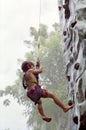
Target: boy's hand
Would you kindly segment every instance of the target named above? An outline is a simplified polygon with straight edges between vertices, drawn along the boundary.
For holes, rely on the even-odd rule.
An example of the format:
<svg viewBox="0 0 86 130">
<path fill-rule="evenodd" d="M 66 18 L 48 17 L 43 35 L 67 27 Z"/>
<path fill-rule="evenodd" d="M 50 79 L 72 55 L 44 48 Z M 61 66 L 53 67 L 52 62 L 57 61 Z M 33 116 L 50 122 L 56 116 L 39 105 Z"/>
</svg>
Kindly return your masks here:
<svg viewBox="0 0 86 130">
<path fill-rule="evenodd" d="M 40 67 L 40 59 L 38 57 L 38 61 L 37 61 Z"/>
<path fill-rule="evenodd" d="M 37 62 L 37 67 L 41 66 L 40 65 L 40 61 L 38 57 Z"/>
</svg>

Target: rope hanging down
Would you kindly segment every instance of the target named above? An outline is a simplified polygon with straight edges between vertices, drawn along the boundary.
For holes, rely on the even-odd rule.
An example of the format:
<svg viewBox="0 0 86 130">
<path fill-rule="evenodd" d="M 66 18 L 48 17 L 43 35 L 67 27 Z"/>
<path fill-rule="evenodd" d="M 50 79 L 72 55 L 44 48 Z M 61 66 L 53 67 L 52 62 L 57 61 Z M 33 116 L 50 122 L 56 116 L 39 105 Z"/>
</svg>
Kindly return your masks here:
<svg viewBox="0 0 86 130">
<path fill-rule="evenodd" d="M 37 57 L 36 68 L 39 68 L 39 55 L 40 43 L 40 30 L 41 18 L 41 0 L 39 0 L 39 20 L 38 33 L 38 43 L 37 47 L 38 51 Z M 36 77 L 39 84 L 39 75 L 36 75 Z"/>
<path fill-rule="evenodd" d="M 39 20 L 38 33 L 38 46 L 37 44 L 38 52 L 38 57 L 39 59 L 39 55 L 40 43 L 40 32 L 41 34 L 40 30 L 41 20 L 41 0 L 39 0 Z"/>
</svg>

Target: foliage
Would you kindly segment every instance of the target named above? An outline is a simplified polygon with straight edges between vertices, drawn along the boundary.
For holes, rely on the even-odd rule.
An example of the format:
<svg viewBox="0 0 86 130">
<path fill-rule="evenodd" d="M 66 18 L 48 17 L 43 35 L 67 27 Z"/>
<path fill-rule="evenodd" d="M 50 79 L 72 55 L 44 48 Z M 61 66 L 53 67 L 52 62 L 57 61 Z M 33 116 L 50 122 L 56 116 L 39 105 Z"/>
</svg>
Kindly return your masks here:
<svg viewBox="0 0 86 130">
<path fill-rule="evenodd" d="M 9 99 L 5 99 L 3 103 L 5 106 L 9 106 L 10 102 Z"/>
</svg>

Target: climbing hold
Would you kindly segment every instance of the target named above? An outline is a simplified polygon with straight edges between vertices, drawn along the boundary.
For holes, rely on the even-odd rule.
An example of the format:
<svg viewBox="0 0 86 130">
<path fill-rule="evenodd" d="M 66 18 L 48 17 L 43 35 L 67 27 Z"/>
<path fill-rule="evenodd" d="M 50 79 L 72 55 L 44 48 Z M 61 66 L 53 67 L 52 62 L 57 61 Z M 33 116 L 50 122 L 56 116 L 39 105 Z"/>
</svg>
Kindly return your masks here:
<svg viewBox="0 0 86 130">
<path fill-rule="evenodd" d="M 64 10 L 65 8 L 65 19 L 68 19 L 70 16 L 70 11 L 69 6 L 70 5 L 67 4 L 63 5 Z"/>
<path fill-rule="evenodd" d="M 69 99 L 68 104 L 70 107 L 73 103 L 73 101 L 71 100 L 70 101 Z"/>
<path fill-rule="evenodd" d="M 57 7 L 60 9 L 58 10 L 61 10 L 61 6 Z"/>
<path fill-rule="evenodd" d="M 73 63 L 74 61 L 74 59 L 71 55 L 70 60 L 70 62 Z"/>
<path fill-rule="evenodd" d="M 78 124 L 78 116 L 74 116 L 73 119 L 74 123 L 77 124 Z"/>
<path fill-rule="evenodd" d="M 71 26 L 72 28 L 76 25 L 77 21 L 76 21 L 72 23 Z"/>
<path fill-rule="evenodd" d="M 67 78 L 69 82 L 70 80 L 70 76 L 68 74 Z"/>
<path fill-rule="evenodd" d="M 80 66 L 80 63 L 76 63 L 74 66 L 75 69 L 78 70 Z"/>
<path fill-rule="evenodd" d="M 66 31 L 64 31 L 63 33 L 64 37 L 66 35 Z"/>
</svg>

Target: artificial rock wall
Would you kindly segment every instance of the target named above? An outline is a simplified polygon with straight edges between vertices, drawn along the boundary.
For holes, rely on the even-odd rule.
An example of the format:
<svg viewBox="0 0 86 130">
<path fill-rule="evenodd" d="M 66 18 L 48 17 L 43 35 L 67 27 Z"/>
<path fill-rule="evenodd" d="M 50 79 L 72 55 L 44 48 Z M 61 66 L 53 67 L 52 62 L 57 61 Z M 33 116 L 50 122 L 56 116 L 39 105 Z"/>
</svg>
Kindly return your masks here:
<svg viewBox="0 0 86 130">
<path fill-rule="evenodd" d="M 58 0 L 58 6 L 59 10 L 60 22 L 62 38 L 62 45 L 64 57 L 65 70 L 67 82 L 68 98 L 68 103 L 70 106 L 73 102 L 75 104 L 74 108 L 69 113 L 69 124 L 67 129 L 70 130 L 86 130 L 86 0 Z"/>
</svg>

